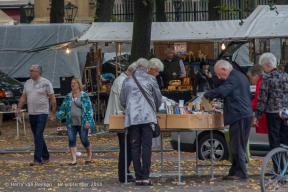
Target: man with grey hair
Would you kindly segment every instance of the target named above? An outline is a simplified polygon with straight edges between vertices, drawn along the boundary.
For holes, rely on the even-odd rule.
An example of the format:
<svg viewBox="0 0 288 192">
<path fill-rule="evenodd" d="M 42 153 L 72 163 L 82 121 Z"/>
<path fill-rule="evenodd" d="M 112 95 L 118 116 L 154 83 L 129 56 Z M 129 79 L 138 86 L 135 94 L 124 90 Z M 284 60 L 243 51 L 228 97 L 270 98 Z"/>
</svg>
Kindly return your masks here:
<svg viewBox="0 0 288 192">
<path fill-rule="evenodd" d="M 283 107 L 287 107 L 287 103 L 288 97 L 287 93 L 288 89 L 288 75 L 284 72 L 276 68 L 277 61 L 275 56 L 271 53 L 263 53 L 259 59 L 259 63 L 262 67 L 265 73 L 269 74 L 263 77 L 260 89 L 259 90 L 258 101 L 255 113 L 256 125 L 264 112 L 266 114 L 266 118 L 268 129 L 269 144 L 271 149 L 278 147 L 282 144 L 288 145 L 288 127 L 281 118 L 278 114 Z"/>
<path fill-rule="evenodd" d="M 130 135 L 131 147 L 131 151 L 134 168 L 136 179 L 136 185 L 138 186 L 142 185 L 147 186 L 153 185 L 149 178 L 149 170 L 151 163 L 151 152 L 153 133 L 153 128 L 154 124 L 157 124 L 157 118 L 155 112 L 158 111 L 161 104 L 162 95 L 157 84 L 155 77 L 147 73 L 149 70 L 148 61 L 143 59 L 139 59 L 136 63 L 138 64 L 137 68 L 132 76 L 126 78 L 123 83 L 120 95 L 120 104 L 124 107 L 126 111 L 125 115 L 124 128 L 128 128 Z M 144 92 L 147 97 L 147 99 L 136 84 L 136 80 L 138 81 Z M 141 148 L 142 150 L 142 167 L 140 160 Z M 152 106 L 148 103 L 150 102 Z"/>
<path fill-rule="evenodd" d="M 28 106 L 29 120 L 32 132 L 33 132 L 35 149 L 34 152 L 34 161 L 29 166 L 35 166 L 44 164 L 49 162 L 50 156 L 43 135 L 49 112 L 50 105 L 49 104 L 49 98 L 52 109 L 52 113 L 55 114 L 56 110 L 56 100 L 54 95 L 54 91 L 50 82 L 50 81 L 42 77 L 41 78 L 42 71 L 42 67 L 38 65 L 32 65 L 30 69 L 30 79 L 25 82 L 23 93 L 18 104 L 17 110 L 15 111 L 15 115 L 19 117 L 21 108 L 22 110 L 23 103 L 27 101 Z"/>
<path fill-rule="evenodd" d="M 183 59 L 181 59 L 175 55 L 175 53 L 174 49 L 170 48 L 167 48 L 165 52 L 166 57 L 167 58 L 163 60 L 164 67 L 164 71 L 161 74 L 162 77 L 164 82 L 164 86 L 167 87 L 170 80 L 174 78 L 175 77 L 186 77 L 186 72 L 184 64 L 182 60 Z"/>
<path fill-rule="evenodd" d="M 122 112 L 125 110 L 121 105 L 119 99 L 120 94 L 122 87 L 123 82 L 125 78 L 132 75 L 135 70 L 137 66 L 138 65 L 134 62 L 129 66 L 125 72 L 123 72 L 114 80 L 113 85 L 110 92 L 108 103 L 104 120 L 104 124 L 109 124 L 109 117 L 110 115 L 119 113 L 121 110 Z M 125 181 L 125 133 L 118 133 L 119 147 L 120 149 L 118 163 L 118 172 L 119 182 L 124 183 Z M 129 168 L 130 165 L 132 160 L 131 155 L 131 146 L 130 142 L 127 142 L 127 173 L 130 173 Z M 133 182 L 136 180 L 131 176 L 128 177 L 128 182 Z"/>
<path fill-rule="evenodd" d="M 223 60 L 219 60 L 214 66 L 214 70 L 219 79 L 225 80 L 225 82 L 217 88 L 210 90 L 204 94 L 204 97 L 211 100 L 218 97 L 224 98 L 224 106 L 223 110 L 224 116 L 224 126 L 229 125 L 230 147 L 233 160 L 228 176 L 222 178 L 225 180 L 244 180 L 248 179 L 245 154 L 246 147 L 248 140 L 252 118 L 251 96 L 250 87 L 250 83 L 247 77 L 242 73 L 234 69 L 231 64 L 227 61 Z"/>
</svg>

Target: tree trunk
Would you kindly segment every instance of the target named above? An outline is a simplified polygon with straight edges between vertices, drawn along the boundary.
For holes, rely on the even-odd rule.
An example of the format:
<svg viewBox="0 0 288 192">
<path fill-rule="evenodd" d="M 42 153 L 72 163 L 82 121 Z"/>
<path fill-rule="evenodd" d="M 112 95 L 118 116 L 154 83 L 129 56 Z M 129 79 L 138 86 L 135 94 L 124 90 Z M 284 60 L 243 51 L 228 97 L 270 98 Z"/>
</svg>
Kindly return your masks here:
<svg viewBox="0 0 288 192">
<path fill-rule="evenodd" d="M 156 22 L 166 22 L 167 20 L 165 10 L 165 1 L 167 0 L 157 0 L 155 1 L 156 9 Z"/>
<path fill-rule="evenodd" d="M 96 18 L 95 17 L 94 22 L 110 22 L 111 16 L 113 12 L 113 8 L 115 0 L 97 0 L 97 4 L 96 13 L 95 12 Z"/>
<path fill-rule="evenodd" d="M 50 17 L 50 23 L 63 23 L 64 21 L 64 0 L 52 0 L 51 4 Z"/>
<path fill-rule="evenodd" d="M 148 59 L 149 54 L 150 50 L 151 32 L 152 21 L 153 13 L 153 9 L 154 5 L 152 1 L 146 1 L 146 6 L 143 2 L 143 0 L 135 0 L 134 8 L 134 12 L 133 33 L 132 42 L 131 53 L 131 57 L 130 61 L 131 63 L 135 61 L 140 58 L 144 58 Z"/>
<path fill-rule="evenodd" d="M 211 21 L 220 20 L 220 13 L 219 13 L 217 8 L 213 8 L 220 5 L 221 4 L 221 0 L 209 0 L 208 7 L 208 17 L 209 19 L 207 20 Z"/>
</svg>

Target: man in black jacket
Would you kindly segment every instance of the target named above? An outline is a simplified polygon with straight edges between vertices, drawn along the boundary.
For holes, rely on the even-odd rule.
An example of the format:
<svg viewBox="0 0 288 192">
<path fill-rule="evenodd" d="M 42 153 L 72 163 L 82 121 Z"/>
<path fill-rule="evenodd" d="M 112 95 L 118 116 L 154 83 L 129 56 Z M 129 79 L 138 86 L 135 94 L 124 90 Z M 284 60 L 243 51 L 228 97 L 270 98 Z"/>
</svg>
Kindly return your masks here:
<svg viewBox="0 0 288 192">
<path fill-rule="evenodd" d="M 219 79 L 225 80 L 225 82 L 219 87 L 209 91 L 204 94 L 205 99 L 212 99 L 218 97 L 224 97 L 224 107 L 223 111 L 224 115 L 224 125 L 229 125 L 230 144 L 233 161 L 232 165 L 227 176 L 222 179 L 227 180 L 244 180 L 248 179 L 247 169 L 246 168 L 245 151 L 249 136 L 252 119 L 251 94 L 250 90 L 250 86 L 248 78 L 242 73 L 233 69 L 232 65 L 228 62 L 224 60 L 219 60 L 215 65 L 214 70 L 217 75 Z"/>
</svg>

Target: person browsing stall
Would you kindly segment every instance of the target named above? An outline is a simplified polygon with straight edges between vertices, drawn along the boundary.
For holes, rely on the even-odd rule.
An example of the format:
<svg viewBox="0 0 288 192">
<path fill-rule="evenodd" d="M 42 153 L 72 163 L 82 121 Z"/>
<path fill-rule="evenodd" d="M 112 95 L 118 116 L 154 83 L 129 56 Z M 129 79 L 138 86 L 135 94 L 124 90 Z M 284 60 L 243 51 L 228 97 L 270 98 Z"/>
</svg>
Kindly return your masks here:
<svg viewBox="0 0 288 192">
<path fill-rule="evenodd" d="M 50 81 L 42 77 L 42 67 L 39 65 L 32 65 L 30 69 L 30 79 L 25 82 L 24 87 L 23 93 L 19 101 L 17 109 L 15 113 L 16 116 L 19 116 L 23 105 L 26 100 L 27 100 L 28 107 L 29 121 L 34 138 L 34 143 L 35 147 L 34 152 L 34 161 L 29 166 L 33 166 L 45 164 L 49 162 L 50 156 L 47 147 L 43 134 L 47 120 L 49 112 L 49 98 L 53 115 L 56 111 L 56 100 L 54 95 L 54 91 Z"/>
<path fill-rule="evenodd" d="M 93 117 L 93 110 L 90 98 L 88 94 L 82 91 L 82 84 L 81 80 L 77 78 L 73 78 L 71 82 L 71 92 L 66 95 L 58 112 L 56 115 L 50 117 L 50 121 L 55 121 L 57 117 L 57 119 L 62 119 L 65 115 L 66 119 L 66 125 L 68 134 L 69 146 L 71 154 L 72 160 L 68 165 L 72 166 L 77 164 L 76 155 L 77 151 L 76 144 L 76 137 L 78 131 L 80 138 L 81 142 L 87 152 L 87 156 L 84 164 L 90 164 L 92 161 L 92 156 L 91 145 L 88 139 L 88 135 L 89 129 L 94 129 L 95 123 Z"/>
<path fill-rule="evenodd" d="M 137 68 L 134 73 L 135 77 L 143 89 L 149 100 L 154 107 L 153 109 L 148 102 L 143 94 L 138 87 L 135 80 L 131 76 L 126 78 L 123 83 L 120 95 L 120 100 L 121 106 L 125 108 L 126 111 L 125 116 L 124 127 L 127 128 L 130 133 L 131 150 L 133 163 L 136 179 L 136 186 L 150 186 L 154 184 L 149 180 L 149 170 L 151 163 L 151 152 L 153 133 L 153 128 L 154 124 L 157 124 L 157 118 L 155 113 L 159 108 L 161 104 L 161 100 L 162 96 L 160 91 L 155 77 L 147 73 L 149 70 L 148 61 L 141 58 L 137 60 Z M 141 164 L 140 159 L 141 147 L 142 149 L 142 167 Z"/>
<path fill-rule="evenodd" d="M 271 53 L 263 53 L 259 59 L 259 65 L 262 67 L 264 72 L 269 74 L 263 77 L 258 96 L 258 102 L 256 108 L 254 121 L 257 125 L 262 118 L 265 113 L 268 130 L 268 135 L 270 147 L 271 150 L 278 147 L 282 144 L 288 145 L 288 126 L 278 114 L 283 108 L 287 107 L 287 102 L 288 98 L 287 94 L 288 86 L 288 75 L 284 72 L 276 68 L 277 64 L 277 60 L 275 56 Z"/>
<path fill-rule="evenodd" d="M 261 66 L 257 64 L 252 67 L 250 71 L 250 81 L 252 85 L 256 85 L 256 89 L 253 100 L 251 102 L 253 112 L 254 111 L 256 110 L 257 105 L 258 101 L 259 89 L 260 89 L 263 77 L 265 74 L 262 67 Z M 261 119 L 259 119 L 258 123 L 254 122 L 256 129 L 256 133 L 268 134 L 268 129 L 266 119 L 266 115 L 267 114 L 263 113 Z"/>
<path fill-rule="evenodd" d="M 122 73 L 114 80 L 110 93 L 108 103 L 104 120 L 104 124 L 109 124 L 109 116 L 120 112 L 125 112 L 125 109 L 121 106 L 119 98 L 122 87 L 123 82 L 125 78 L 132 75 L 135 70 L 137 66 L 138 65 L 134 62 L 128 67 L 126 71 Z M 118 174 L 119 182 L 124 183 L 125 181 L 125 133 L 117 133 L 119 142 L 119 146 L 120 152 L 119 150 L 118 165 Z M 127 173 L 131 173 L 130 172 L 129 168 L 132 160 L 131 153 L 131 144 L 128 140 L 127 145 Z M 135 179 L 131 176 L 129 174 L 127 182 L 135 182 Z M 128 139 L 130 135 L 130 133 L 129 132 L 127 135 Z"/>
<path fill-rule="evenodd" d="M 219 79 L 225 80 L 225 82 L 217 88 L 210 90 L 203 95 L 204 98 L 211 100 L 218 97 L 224 98 L 223 106 L 224 104 L 223 112 L 224 122 L 224 126 L 229 125 L 230 146 L 232 155 L 233 161 L 228 174 L 223 180 L 247 180 L 248 178 L 246 163 L 245 153 L 246 147 L 248 140 L 252 119 L 251 95 L 250 88 L 250 84 L 248 78 L 242 73 L 234 69 L 231 64 L 227 61 L 223 60 L 219 60 L 214 66 L 214 70 Z"/>
</svg>

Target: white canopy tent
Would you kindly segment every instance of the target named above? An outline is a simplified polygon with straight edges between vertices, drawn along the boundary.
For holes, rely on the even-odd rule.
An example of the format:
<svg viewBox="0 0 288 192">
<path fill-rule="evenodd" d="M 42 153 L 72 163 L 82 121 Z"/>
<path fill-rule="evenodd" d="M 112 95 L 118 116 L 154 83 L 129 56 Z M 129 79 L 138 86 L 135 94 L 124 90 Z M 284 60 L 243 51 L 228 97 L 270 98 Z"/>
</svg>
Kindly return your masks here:
<svg viewBox="0 0 288 192">
<path fill-rule="evenodd" d="M 214 41 L 221 42 L 223 39 L 228 40 L 227 37 L 231 37 L 240 27 L 238 20 L 227 20 L 223 21 L 210 21 L 188 22 L 152 22 L 151 38 L 151 42 L 172 41 Z M 96 22 L 76 41 L 79 43 L 92 43 L 117 42 L 132 43 L 133 23 L 129 22 Z"/>
<path fill-rule="evenodd" d="M 236 33 L 230 36 L 229 35 L 230 39 L 239 40 L 245 39 L 266 38 L 277 38 L 288 37 L 288 5 L 275 5 L 276 9 L 272 10 L 269 9 L 271 8 L 267 5 L 259 5 L 245 21 L 243 24 Z M 279 14 L 276 13 L 278 12 Z"/>
</svg>

